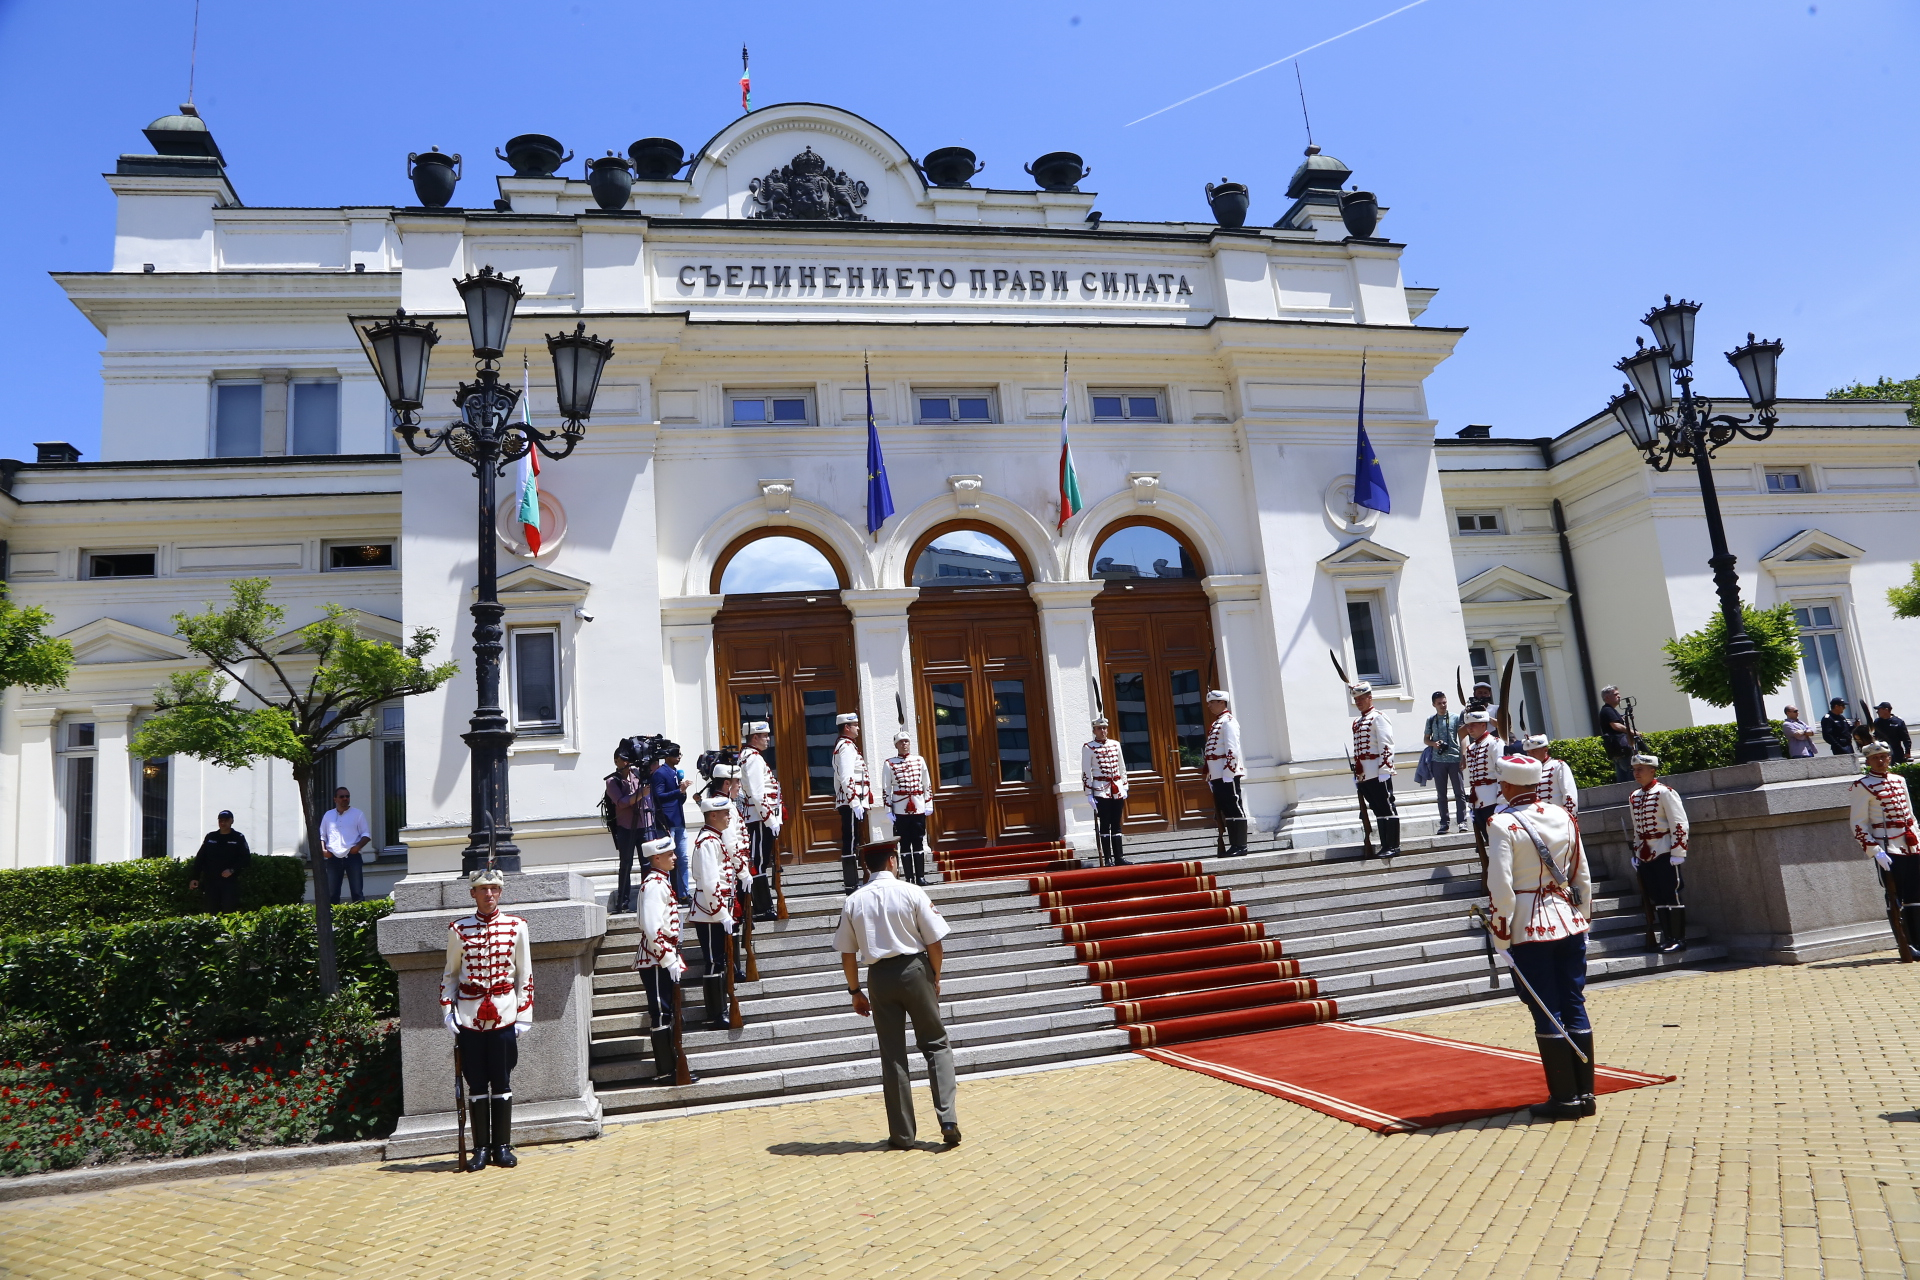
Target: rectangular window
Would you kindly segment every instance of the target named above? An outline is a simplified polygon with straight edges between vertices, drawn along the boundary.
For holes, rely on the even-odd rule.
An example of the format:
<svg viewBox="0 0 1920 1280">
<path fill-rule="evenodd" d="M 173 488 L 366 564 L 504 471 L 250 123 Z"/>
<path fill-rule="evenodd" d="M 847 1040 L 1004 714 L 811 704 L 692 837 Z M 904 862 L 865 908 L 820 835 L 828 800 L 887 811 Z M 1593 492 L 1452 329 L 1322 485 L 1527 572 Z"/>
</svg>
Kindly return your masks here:
<svg viewBox="0 0 1920 1280">
<path fill-rule="evenodd" d="M 1811 491 L 1812 487 L 1807 473 L 1804 468 L 1780 468 L 1768 467 L 1765 474 L 1767 491 L 1772 494 L 1797 494 Z"/>
<path fill-rule="evenodd" d="M 156 552 L 150 551 L 88 552 L 83 554 L 87 578 L 152 577 L 156 575 Z"/>
<path fill-rule="evenodd" d="M 1004 782 L 1024 783 L 1032 781 L 1032 755 L 1023 680 L 995 680 L 993 684 L 1000 780 Z"/>
<path fill-rule="evenodd" d="M 289 454 L 335 454 L 339 452 L 339 383 L 335 381 L 294 382 L 291 386 Z"/>
<path fill-rule="evenodd" d="M 1384 659 L 1384 648 L 1376 603 L 1372 598 L 1349 598 L 1347 603 L 1348 621 L 1355 666 L 1355 675 L 1360 679 L 1375 684 L 1391 684 Z"/>
<path fill-rule="evenodd" d="M 72 750 L 89 749 L 95 747 L 95 724 L 91 722 L 74 722 L 68 724 L 67 749 Z"/>
<path fill-rule="evenodd" d="M 92 863 L 94 855 L 93 826 L 96 758 L 92 756 L 77 756 L 67 760 L 66 810 L 67 824 L 67 863 L 74 865 Z"/>
<path fill-rule="evenodd" d="M 1151 745 L 1146 690 L 1146 675 L 1140 671 L 1114 674 L 1114 708 L 1118 731 L 1116 736 L 1121 746 L 1124 764 L 1129 772 L 1151 772 L 1154 768 Z"/>
<path fill-rule="evenodd" d="M 965 683 L 934 683 L 930 688 L 935 728 L 936 764 L 940 786 L 967 786 L 973 783 Z"/>
<path fill-rule="evenodd" d="M 404 704 L 394 704 L 383 707 L 381 713 L 381 732 L 385 735 L 397 735 L 404 732 L 405 721 Z"/>
<path fill-rule="evenodd" d="M 744 744 L 746 740 L 746 725 L 758 721 L 765 721 L 771 729 L 773 722 L 773 694 L 765 692 L 737 695 L 740 742 Z M 775 735 L 770 732 L 768 744 L 762 753 L 769 768 L 777 772 Z"/>
<path fill-rule="evenodd" d="M 1198 669 L 1175 669 L 1170 674 L 1175 736 L 1180 769 L 1202 769 L 1206 733 L 1202 695 L 1201 674 Z"/>
<path fill-rule="evenodd" d="M 395 566 L 394 544 L 390 542 L 372 543 L 341 543 L 328 545 L 326 568 L 330 570 L 388 569 Z"/>
<path fill-rule="evenodd" d="M 811 425 L 814 421 L 811 393 L 803 390 L 756 391 L 731 391 L 727 393 L 730 424 L 737 427 L 774 426 L 786 427 Z"/>
<path fill-rule="evenodd" d="M 401 843 L 401 834 L 406 824 L 406 777 L 404 741 L 386 740 L 381 742 L 383 821 L 383 848 L 391 848 Z"/>
<path fill-rule="evenodd" d="M 1522 705 L 1517 709 L 1515 722 L 1529 734 L 1550 732 L 1544 690 L 1544 671 L 1537 646 L 1531 643 L 1523 643 L 1516 647 L 1516 674 L 1519 680 Z"/>
<path fill-rule="evenodd" d="M 169 825 L 168 821 L 169 799 L 170 761 L 166 757 L 141 761 L 140 801 L 141 805 L 141 858 L 161 858 L 169 855 Z"/>
<path fill-rule="evenodd" d="M 1163 396 L 1157 391 L 1138 389 L 1098 389 L 1089 392 L 1093 419 L 1097 422 L 1114 421 L 1163 422 Z"/>
<path fill-rule="evenodd" d="M 919 423 L 927 424 L 991 423 L 998 421 L 995 392 L 988 390 L 972 390 L 916 389 L 914 393 Z"/>
<path fill-rule="evenodd" d="M 831 798 L 835 793 L 832 756 L 837 736 L 837 690 L 806 690 L 801 693 L 807 757 L 808 795 Z"/>
<path fill-rule="evenodd" d="M 556 628 L 519 628 L 512 632 L 512 681 L 516 730 L 526 733 L 555 735 L 561 731 L 558 632 Z"/>
<path fill-rule="evenodd" d="M 1794 615 L 1799 629 L 1803 674 L 1806 679 L 1809 703 L 1815 715 L 1825 714 L 1832 698 L 1850 699 L 1843 659 L 1843 629 L 1840 625 L 1837 606 L 1830 602 L 1795 604 Z"/>
<path fill-rule="evenodd" d="M 221 382 L 215 384 L 215 406 L 214 457 L 243 457 L 260 456 L 262 449 L 263 386 L 258 383 Z"/>
<path fill-rule="evenodd" d="M 1455 513 L 1456 528 L 1459 533 L 1466 534 L 1500 533 L 1504 532 L 1502 514 L 1499 510 L 1468 511 L 1462 510 Z"/>
</svg>

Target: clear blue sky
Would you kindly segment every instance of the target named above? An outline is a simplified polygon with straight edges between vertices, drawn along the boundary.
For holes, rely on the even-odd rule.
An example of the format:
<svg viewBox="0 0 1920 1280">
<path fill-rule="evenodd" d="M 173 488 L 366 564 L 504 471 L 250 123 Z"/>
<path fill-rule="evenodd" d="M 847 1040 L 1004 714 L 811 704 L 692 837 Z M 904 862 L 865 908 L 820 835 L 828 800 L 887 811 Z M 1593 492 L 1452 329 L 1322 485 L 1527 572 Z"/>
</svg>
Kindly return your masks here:
<svg viewBox="0 0 1920 1280">
<path fill-rule="evenodd" d="M 1522 0 L 1433 0 L 1301 58 L 1316 140 L 1391 208 L 1381 232 L 1404 242 L 1407 282 L 1441 289 L 1426 322 L 1471 329 L 1428 386 L 1441 433 L 1479 421 L 1516 436 L 1558 432 L 1604 405 L 1645 309 L 1668 291 L 1702 300 L 1701 345 L 1716 353 L 1753 331 L 1786 340 L 1781 389 L 1808 396 L 1856 379 L 1920 374 L 1920 244 L 1914 60 L 1920 11 L 1910 0 L 1614 0 L 1585 6 Z M 658 133 L 694 149 L 737 111 L 738 46 L 752 46 L 756 106 L 794 99 L 834 103 L 874 120 L 915 153 L 964 143 L 989 163 L 981 182 L 1024 186 L 1021 163 L 1056 148 L 1081 152 L 1110 218 L 1205 218 L 1203 183 L 1226 176 L 1252 187 L 1252 221 L 1273 222 L 1305 140 L 1291 67 L 1281 66 L 1139 125 L 1135 117 L 1393 9 L 1401 0 L 1187 4 L 980 0 L 955 5 L 557 2 L 339 0 L 266 4 L 203 0 L 196 97 L 251 205 L 411 204 L 403 157 L 434 144 L 469 158 L 458 201 L 483 208 L 492 200 L 493 147 L 520 131 L 553 133 L 584 157 Z M 98 444 L 98 337 L 45 274 L 109 266 L 114 202 L 100 178 L 120 152 L 147 150 L 138 129 L 185 98 L 192 0 L 0 0 L 0 110 L 19 124 L 0 229 L 1 336 L 14 373 L 0 456 L 31 457 L 30 441 L 67 438 L 92 456 Z M 1738 383 L 1714 355 L 1702 389 L 1732 393 Z"/>
</svg>

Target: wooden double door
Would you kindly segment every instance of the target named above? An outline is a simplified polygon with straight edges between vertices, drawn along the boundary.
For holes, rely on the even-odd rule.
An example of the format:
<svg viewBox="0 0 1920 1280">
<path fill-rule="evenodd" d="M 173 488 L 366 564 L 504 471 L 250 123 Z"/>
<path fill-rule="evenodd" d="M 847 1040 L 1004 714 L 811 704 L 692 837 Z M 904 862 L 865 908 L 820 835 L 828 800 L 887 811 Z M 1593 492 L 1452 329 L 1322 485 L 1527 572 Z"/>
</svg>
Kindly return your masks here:
<svg viewBox="0 0 1920 1280">
<path fill-rule="evenodd" d="M 1141 832 L 1212 824 L 1213 807 L 1202 760 L 1206 735 L 1204 695 L 1217 679 L 1209 602 L 1197 583 L 1111 582 L 1093 602 L 1100 661 L 1102 697 L 1111 735 L 1118 739 L 1130 776 L 1124 829 Z"/>
<path fill-rule="evenodd" d="M 730 596 L 714 620 L 716 674 L 720 685 L 720 736 L 725 743 L 742 743 L 744 723 L 764 719 L 773 730 L 768 755 L 780 783 L 787 818 L 778 845 L 789 858 L 837 857 L 840 826 L 834 804 L 832 753 L 838 713 L 859 710 L 851 615 L 833 592 L 811 596 Z"/>
<path fill-rule="evenodd" d="M 1022 586 L 924 589 L 909 610 L 920 748 L 934 776 L 936 800 L 929 838 L 940 848 L 963 848 L 1054 839 L 1059 832 L 1043 658 L 1035 606 Z"/>
</svg>

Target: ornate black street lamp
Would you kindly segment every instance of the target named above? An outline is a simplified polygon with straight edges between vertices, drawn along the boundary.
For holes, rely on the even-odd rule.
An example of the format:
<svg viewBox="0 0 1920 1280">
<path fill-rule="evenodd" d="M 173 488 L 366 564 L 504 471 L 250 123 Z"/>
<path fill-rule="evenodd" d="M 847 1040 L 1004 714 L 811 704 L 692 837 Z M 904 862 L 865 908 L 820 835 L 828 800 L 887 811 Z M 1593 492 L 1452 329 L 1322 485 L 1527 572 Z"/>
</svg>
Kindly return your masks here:
<svg viewBox="0 0 1920 1280">
<path fill-rule="evenodd" d="M 426 456 L 443 447 L 469 465 L 478 482 L 478 594 L 472 612 L 477 703 L 464 738 L 470 747 L 472 828 L 461 862 L 465 873 L 486 866 L 491 852 L 501 870 L 517 871 L 521 862 L 510 821 L 506 750 L 515 736 L 501 707 L 500 684 L 504 610 L 497 597 L 496 478 L 534 448 L 553 460 L 567 457 L 584 436 L 600 377 L 613 349 L 611 342 L 587 335 L 582 321 L 571 334 L 548 335 L 563 428 L 549 432 L 512 419 L 522 393 L 500 377 L 497 362 L 504 356 L 515 310 L 523 292 L 517 277 L 509 279 L 484 266 L 477 273 L 455 281 L 467 313 L 477 380 L 461 383 L 454 399 L 462 416 L 441 429 L 420 426 L 430 352 L 441 336 L 433 324 L 403 312 L 356 328 L 394 412 L 397 434 L 415 454 Z"/>
<path fill-rule="evenodd" d="M 1655 471 L 1666 472 L 1678 457 L 1692 459 L 1698 477 L 1712 550 L 1709 560 L 1726 624 L 1726 651 L 1738 734 L 1736 761 L 1747 762 L 1778 757 L 1780 748 L 1767 720 L 1756 672 L 1756 649 L 1744 625 L 1735 556 L 1729 551 L 1710 462 L 1712 454 L 1737 436 L 1754 441 L 1765 440 L 1776 426 L 1777 362 L 1784 345 L 1779 340 L 1760 342 L 1749 332 L 1747 343 L 1725 354 L 1739 375 L 1754 413 L 1743 416 L 1713 413 L 1713 403 L 1692 393 L 1693 337 L 1698 303 L 1668 297 L 1642 320 L 1656 335 L 1657 345 L 1648 347 L 1637 338 L 1638 351 L 1615 364 L 1631 381 L 1609 404 L 1609 409 Z"/>
</svg>

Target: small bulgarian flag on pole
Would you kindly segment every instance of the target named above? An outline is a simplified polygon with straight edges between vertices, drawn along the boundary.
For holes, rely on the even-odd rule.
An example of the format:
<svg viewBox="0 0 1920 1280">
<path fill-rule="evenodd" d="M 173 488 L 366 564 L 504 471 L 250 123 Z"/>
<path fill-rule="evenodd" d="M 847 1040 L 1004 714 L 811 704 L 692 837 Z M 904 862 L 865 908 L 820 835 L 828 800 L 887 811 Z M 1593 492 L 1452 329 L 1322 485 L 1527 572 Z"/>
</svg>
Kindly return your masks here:
<svg viewBox="0 0 1920 1280">
<path fill-rule="evenodd" d="M 518 496 L 518 516 L 530 558 L 538 557 L 541 549 L 541 536 L 538 480 L 539 472 L 539 453 L 529 440 L 527 452 L 520 461 Z M 529 407 L 530 395 L 530 373 L 527 357 L 523 356 L 523 389 L 521 398 L 522 422 L 531 426 Z"/>
<path fill-rule="evenodd" d="M 751 111 L 751 93 L 749 63 L 747 46 L 743 43 L 742 50 L 742 61 L 743 73 L 740 79 L 741 95 L 741 107 L 743 114 Z"/>
<path fill-rule="evenodd" d="M 1068 357 L 1063 351 L 1063 372 L 1060 427 L 1059 494 L 1059 529 L 1083 508 L 1083 501 L 1072 457 L 1068 435 L 1069 400 Z"/>
</svg>

